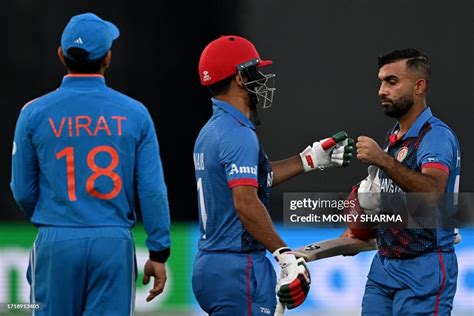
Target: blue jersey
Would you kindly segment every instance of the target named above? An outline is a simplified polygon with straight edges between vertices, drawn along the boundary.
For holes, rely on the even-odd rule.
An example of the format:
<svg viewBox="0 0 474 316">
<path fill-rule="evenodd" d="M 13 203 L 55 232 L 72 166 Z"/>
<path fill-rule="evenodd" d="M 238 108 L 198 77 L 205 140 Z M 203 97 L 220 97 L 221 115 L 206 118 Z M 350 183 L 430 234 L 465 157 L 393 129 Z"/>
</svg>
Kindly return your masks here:
<svg viewBox="0 0 474 316">
<path fill-rule="evenodd" d="M 154 125 L 146 108 L 140 103 L 106 86 L 103 75 L 67 75 L 58 89 L 25 105 L 20 114 L 16 128 L 13 145 L 11 189 L 16 200 L 36 226 L 85 227 L 113 226 L 131 228 L 136 222 L 134 189 L 138 192 L 145 228 L 148 234 L 147 247 L 154 252 L 169 249 L 169 211 L 167 195 Z"/>
<path fill-rule="evenodd" d="M 199 249 L 206 251 L 218 251 L 247 252 L 266 249 L 255 240 L 244 228 L 235 211 L 231 189 L 236 186 L 244 185 L 258 187 L 258 195 L 263 204 L 268 207 L 272 177 L 271 166 L 257 138 L 254 125 L 239 110 L 227 103 L 213 98 L 213 115 L 200 132 L 196 141 L 194 149 L 194 160 L 198 194 L 198 203 L 200 219 L 201 237 L 199 241 Z"/>
<path fill-rule="evenodd" d="M 446 172 L 449 176 L 445 193 L 457 193 L 459 188 L 460 172 L 460 148 L 457 138 L 452 130 L 444 123 L 432 115 L 430 108 L 426 108 L 418 117 L 408 131 L 401 139 L 397 139 L 395 133 L 398 129 L 398 124 L 388 133 L 386 144 L 388 148 L 387 152 L 405 166 L 420 173 L 423 168 L 435 168 Z M 453 249 L 454 229 L 439 227 L 435 229 L 420 228 L 416 229 L 378 229 L 378 244 L 381 255 L 389 257 L 400 258 L 418 256 L 439 249 L 449 251 Z M 380 169 L 381 192 L 388 193 L 397 193 L 402 192 L 401 188 L 386 175 L 384 171 Z M 386 199 L 392 199 L 388 201 L 382 201 L 382 206 L 392 207 L 398 204 L 402 209 L 403 199 L 398 193 L 394 195 L 386 195 Z M 439 210 L 446 212 L 450 208 Z"/>
</svg>

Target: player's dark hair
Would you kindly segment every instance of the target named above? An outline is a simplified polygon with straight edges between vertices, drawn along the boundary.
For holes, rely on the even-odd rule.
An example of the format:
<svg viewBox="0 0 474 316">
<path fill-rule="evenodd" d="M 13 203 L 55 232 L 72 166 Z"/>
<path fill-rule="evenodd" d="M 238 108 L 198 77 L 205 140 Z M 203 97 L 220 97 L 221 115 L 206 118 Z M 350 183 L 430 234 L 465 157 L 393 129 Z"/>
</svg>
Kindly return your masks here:
<svg viewBox="0 0 474 316">
<path fill-rule="evenodd" d="M 72 47 L 67 50 L 67 58 L 65 54 L 65 62 L 67 67 L 71 72 L 78 73 L 86 74 L 95 73 L 99 73 L 103 62 L 107 54 L 97 59 L 91 60 L 87 60 L 89 53 L 81 48 L 76 47 Z"/>
<path fill-rule="evenodd" d="M 402 60 L 407 60 L 406 63 L 407 69 L 421 76 L 428 84 L 431 79 L 431 67 L 427 55 L 417 50 L 413 49 L 402 49 L 398 50 L 395 50 L 384 55 L 378 57 L 378 63 L 379 69 L 383 66 L 387 64 L 393 63 Z"/>
<path fill-rule="evenodd" d="M 230 76 L 208 87 L 208 88 L 210 92 L 213 97 L 227 93 L 230 87 L 230 85 L 234 77 L 235 76 Z"/>
</svg>

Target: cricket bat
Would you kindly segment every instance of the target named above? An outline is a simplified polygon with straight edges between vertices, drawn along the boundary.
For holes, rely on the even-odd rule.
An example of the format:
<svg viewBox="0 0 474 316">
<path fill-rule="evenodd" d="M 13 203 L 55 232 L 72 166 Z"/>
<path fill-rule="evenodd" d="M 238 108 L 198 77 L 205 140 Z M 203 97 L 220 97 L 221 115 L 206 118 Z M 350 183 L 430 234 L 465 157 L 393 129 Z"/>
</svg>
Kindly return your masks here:
<svg viewBox="0 0 474 316">
<path fill-rule="evenodd" d="M 355 238 L 347 237 L 338 237 L 340 238 L 331 239 L 313 243 L 296 249 L 292 252 L 295 256 L 304 258 L 306 262 L 309 262 L 339 255 L 349 255 L 361 252 L 375 250 L 377 249 L 376 240 L 372 239 L 366 241 Z"/>
<path fill-rule="evenodd" d="M 300 257 L 304 258 L 306 262 L 314 261 L 330 257 L 341 255 L 352 255 L 361 252 L 375 250 L 377 249 L 376 240 L 372 239 L 366 241 L 355 238 L 347 237 L 338 237 L 340 238 L 331 239 L 313 243 L 296 249 L 292 252 L 296 257 L 300 258 Z M 274 316 L 283 316 L 285 308 L 278 300 Z"/>
</svg>

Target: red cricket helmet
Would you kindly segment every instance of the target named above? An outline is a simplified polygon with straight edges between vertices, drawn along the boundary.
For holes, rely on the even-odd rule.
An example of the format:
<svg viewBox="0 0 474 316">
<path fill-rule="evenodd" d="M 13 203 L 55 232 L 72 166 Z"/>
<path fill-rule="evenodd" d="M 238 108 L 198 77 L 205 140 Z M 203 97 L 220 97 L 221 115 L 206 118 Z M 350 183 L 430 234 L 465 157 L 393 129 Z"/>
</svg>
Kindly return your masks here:
<svg viewBox="0 0 474 316">
<path fill-rule="evenodd" d="M 232 35 L 222 36 L 208 44 L 201 55 L 199 63 L 199 75 L 202 86 L 210 86 L 226 78 L 236 74 L 238 70 L 244 69 L 248 66 L 256 65 L 258 67 L 264 67 L 273 63 L 269 60 L 262 60 L 259 55 L 254 45 L 248 40 L 243 37 Z"/>
</svg>

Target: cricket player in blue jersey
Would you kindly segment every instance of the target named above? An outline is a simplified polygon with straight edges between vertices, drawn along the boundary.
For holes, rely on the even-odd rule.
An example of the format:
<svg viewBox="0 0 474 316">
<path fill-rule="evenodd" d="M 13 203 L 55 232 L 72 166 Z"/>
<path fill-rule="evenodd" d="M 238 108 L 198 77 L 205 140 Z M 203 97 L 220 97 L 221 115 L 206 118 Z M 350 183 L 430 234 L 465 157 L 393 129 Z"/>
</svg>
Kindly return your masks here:
<svg viewBox="0 0 474 316">
<path fill-rule="evenodd" d="M 136 221 L 135 200 L 139 201 L 147 234 L 146 244 L 151 255 L 145 266 L 143 283 L 148 283 L 152 276 L 155 282 L 146 301 L 151 300 L 162 292 L 166 279 L 165 263 L 170 253 L 169 224 L 169 209 L 158 144 L 152 120 L 146 108 L 140 103 L 108 87 L 103 75 L 110 63 L 112 42 L 119 37 L 118 27 L 90 13 L 73 16 L 63 31 L 58 52 L 60 60 L 66 65 L 68 72 L 58 89 L 26 104 L 21 111 L 16 128 L 13 146 L 11 190 L 18 204 L 39 230 L 31 252 L 27 277 L 31 287 L 31 303 L 41 304 L 35 315 L 130 315 L 134 313 L 136 270 L 135 253 L 131 230 Z"/>
<path fill-rule="evenodd" d="M 309 146 L 300 154 L 282 161 L 270 162 L 257 138 L 255 127 L 257 105 L 265 108 L 271 105 L 275 89 L 269 85 L 275 75 L 262 73 L 260 68 L 272 64 L 270 60 L 262 60 L 253 44 L 246 39 L 238 36 L 223 36 L 207 45 L 202 53 L 199 64 L 199 73 L 202 86 L 208 87 L 212 95 L 213 115 L 200 132 L 195 144 L 194 159 L 197 184 L 201 236 L 198 243 L 199 251 L 195 259 L 192 280 L 193 292 L 202 309 L 210 315 L 274 315 L 276 303 L 275 290 L 276 284 L 280 303 L 291 309 L 303 303 L 309 290 L 310 276 L 303 258 L 297 259 L 277 233 L 267 211 L 271 187 L 303 172 L 335 166 L 339 167 L 348 165 L 351 157 L 352 144 L 343 132 Z M 266 249 L 271 252 L 281 267 L 281 272 L 278 282 L 272 264 L 265 256 Z"/>
<path fill-rule="evenodd" d="M 379 58 L 379 76 L 380 84 L 379 95 L 384 113 L 398 121 L 387 135 L 385 153 L 372 138 L 364 136 L 358 137 L 357 148 L 357 156 L 362 162 L 380 167 L 379 177 L 382 193 L 417 192 L 452 193 L 458 192 L 460 176 L 460 148 L 456 135 L 447 125 L 433 115 L 430 108 L 426 104 L 426 93 L 430 78 L 430 65 L 427 56 L 414 49 L 404 49 L 391 52 Z M 455 229 L 441 226 L 411 229 L 407 228 L 376 229 L 378 252 L 374 258 L 369 273 L 362 305 L 362 315 L 450 315 L 452 310 L 458 272 L 456 255 L 454 251 Z"/>
</svg>

